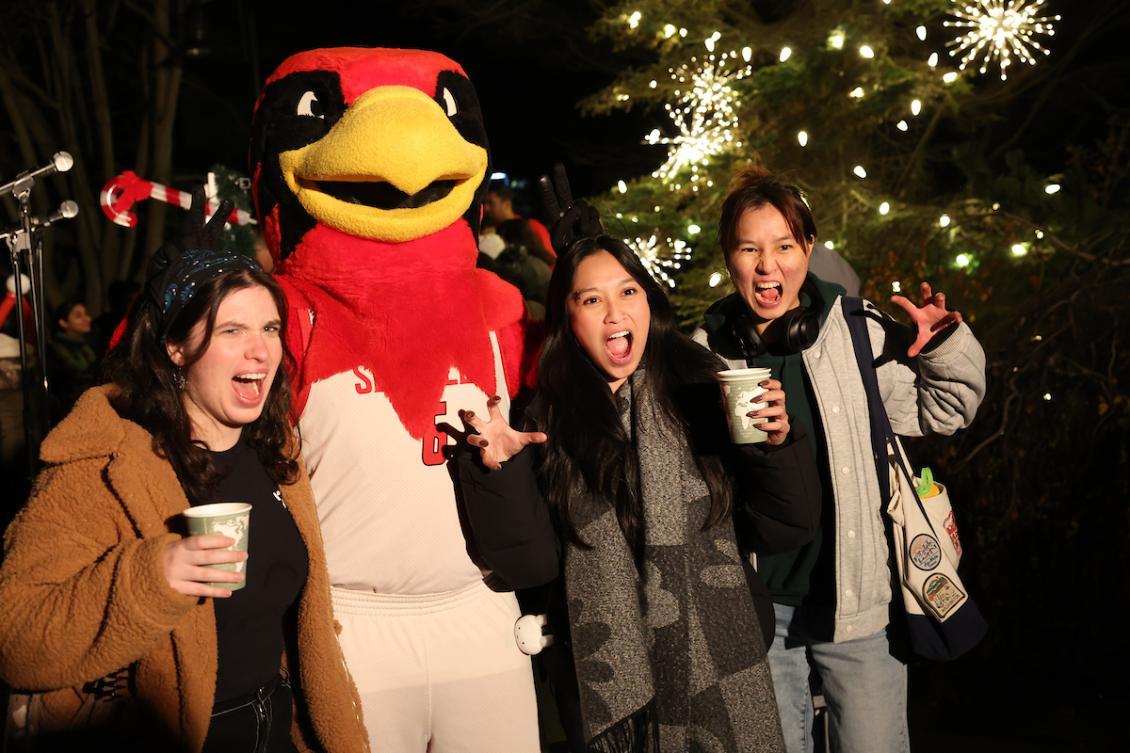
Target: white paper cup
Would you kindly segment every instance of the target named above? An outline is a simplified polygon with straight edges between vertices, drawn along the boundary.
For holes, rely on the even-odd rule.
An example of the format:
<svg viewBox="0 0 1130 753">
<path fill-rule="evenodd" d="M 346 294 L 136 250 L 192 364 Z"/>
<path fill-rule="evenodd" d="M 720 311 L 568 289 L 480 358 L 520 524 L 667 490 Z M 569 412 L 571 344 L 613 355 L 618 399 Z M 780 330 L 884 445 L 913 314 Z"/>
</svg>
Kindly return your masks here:
<svg viewBox="0 0 1130 753">
<path fill-rule="evenodd" d="M 231 551 L 247 551 L 249 535 L 251 503 L 217 503 L 191 507 L 183 512 L 190 535 L 218 535 L 230 537 L 235 540 L 235 544 L 227 549 Z M 247 560 L 235 563 L 218 563 L 205 566 L 213 569 L 244 572 Z M 242 589 L 246 583 L 216 582 L 209 585 L 234 590 Z"/>
<path fill-rule="evenodd" d="M 766 422 L 767 418 L 750 418 L 747 413 L 765 408 L 767 404 L 756 400 L 766 392 L 759 383 L 771 377 L 770 368 L 746 368 L 721 371 L 716 374 L 722 392 L 731 438 L 735 444 L 750 444 L 764 442 L 768 435 L 756 426 Z"/>
</svg>

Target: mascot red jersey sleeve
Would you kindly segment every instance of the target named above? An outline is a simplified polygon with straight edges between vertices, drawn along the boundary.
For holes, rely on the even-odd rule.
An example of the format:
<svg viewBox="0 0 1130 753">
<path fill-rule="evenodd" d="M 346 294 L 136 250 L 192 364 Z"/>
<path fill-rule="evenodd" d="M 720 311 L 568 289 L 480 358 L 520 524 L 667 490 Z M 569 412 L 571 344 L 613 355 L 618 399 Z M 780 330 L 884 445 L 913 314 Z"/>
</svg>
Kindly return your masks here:
<svg viewBox="0 0 1130 753">
<path fill-rule="evenodd" d="M 257 212 L 290 304 L 288 340 L 295 358 L 295 411 L 317 501 L 345 657 L 359 688 L 374 750 L 405 751 L 440 749 L 441 728 L 457 730 L 467 751 L 537 751 L 536 716 L 528 661 L 511 638 L 518 609 L 513 596 L 487 590 L 463 529 L 446 457 L 459 409 L 486 413 L 486 398 L 499 394 L 505 410 L 527 367 L 523 302 L 518 290 L 476 267 L 479 208 L 489 177 L 487 139 L 474 87 L 459 65 L 440 54 L 411 50 L 336 48 L 292 55 L 271 75 L 256 106 L 251 156 Z M 439 702 L 436 688 L 453 683 L 464 689 Z"/>
</svg>

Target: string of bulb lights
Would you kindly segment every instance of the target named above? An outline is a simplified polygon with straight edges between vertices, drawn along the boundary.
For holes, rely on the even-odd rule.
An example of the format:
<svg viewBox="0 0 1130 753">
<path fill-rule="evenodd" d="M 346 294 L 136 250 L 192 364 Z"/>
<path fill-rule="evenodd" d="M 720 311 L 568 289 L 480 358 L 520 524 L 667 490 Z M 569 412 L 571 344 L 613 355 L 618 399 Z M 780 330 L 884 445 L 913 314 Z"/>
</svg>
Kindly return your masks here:
<svg viewBox="0 0 1130 753">
<path fill-rule="evenodd" d="M 667 70 L 674 85 L 673 99 L 663 104 L 675 132 L 669 136 L 654 128 L 645 138 L 643 143 L 668 146 L 667 160 L 651 174 L 674 191 L 681 191 L 685 184 L 696 193 L 701 186 L 713 187 L 713 181 L 701 171 L 715 157 L 743 146 L 735 134 L 740 126 L 738 115 L 739 93 L 733 84 L 752 74 L 752 48 L 719 52 L 715 49 L 722 33 L 715 31 L 703 41 L 708 53 Z M 1035 37 L 1039 35 L 1054 36 L 1054 24 L 1062 17 L 1040 15 L 1046 0 L 955 0 L 942 26 L 960 31 L 958 36 L 946 42 L 950 57 L 960 58 L 957 71 L 944 71 L 940 80 L 949 85 L 979 61 L 978 73 L 983 74 L 996 62 L 1002 81 L 1007 80 L 1007 70 L 1015 60 L 1035 66 L 1034 52 L 1050 55 Z M 626 239 L 654 277 L 673 288 L 677 285 L 672 273 L 679 271 L 694 251 L 686 242 L 669 238 L 662 242 L 656 234 Z M 664 40 L 687 39 L 688 29 L 665 22 L 656 33 Z M 848 35 L 841 27 L 831 30 L 826 42 L 833 51 L 848 48 Z M 630 31 L 639 32 L 644 20 L 641 10 L 623 16 Z M 854 47 L 861 59 L 876 59 L 875 47 L 864 41 Z M 972 252 L 958 254 L 952 263 L 958 268 L 969 268 L 975 262 Z M 924 113 L 923 100 L 914 96 L 907 105 L 911 119 Z M 1029 242 L 1012 243 L 1009 251 L 1016 258 L 1026 256 L 1031 246 Z M 807 128 L 796 131 L 797 144 L 805 149 L 813 140 Z M 785 44 L 776 55 L 781 65 L 794 58 L 794 50 Z M 875 206 L 880 216 L 887 217 L 896 208 L 885 198 Z M 858 181 L 869 177 L 865 165 L 855 164 L 850 171 Z M 913 31 L 920 42 L 927 42 L 928 28 L 920 23 Z M 862 100 L 868 92 L 860 85 L 849 90 L 848 97 Z M 937 51 L 932 51 L 925 62 L 935 70 L 941 60 Z M 903 116 L 894 125 L 902 133 L 910 132 L 910 122 Z M 940 229 L 950 227 L 953 219 L 943 213 L 937 222 Z M 1048 196 L 1060 191 L 1059 183 L 1050 182 L 1043 187 Z M 710 276 L 709 285 L 714 288 L 724 278 L 717 271 Z M 628 185 L 618 180 L 619 193 L 627 193 Z M 618 101 L 628 101 L 628 94 L 619 94 Z M 659 83 L 653 79 L 648 86 L 654 90 Z M 1036 228 L 1037 240 L 1044 234 Z M 894 0 L 880 0 L 886 6 Z M 897 292 L 897 281 L 891 287 Z"/>
</svg>

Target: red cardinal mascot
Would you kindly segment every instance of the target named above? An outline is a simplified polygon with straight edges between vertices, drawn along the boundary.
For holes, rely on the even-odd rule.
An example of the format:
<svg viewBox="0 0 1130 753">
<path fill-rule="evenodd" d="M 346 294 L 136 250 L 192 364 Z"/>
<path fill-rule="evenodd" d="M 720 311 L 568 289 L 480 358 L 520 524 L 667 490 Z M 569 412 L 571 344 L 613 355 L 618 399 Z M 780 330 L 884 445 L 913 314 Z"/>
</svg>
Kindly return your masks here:
<svg viewBox="0 0 1130 753">
<path fill-rule="evenodd" d="M 256 107 L 251 157 L 258 214 L 290 304 L 288 340 L 295 361 L 295 410 L 318 504 L 343 651 L 359 690 L 373 750 L 406 753 L 449 750 L 518 753 L 538 751 L 535 705 L 529 661 L 516 647 L 512 630 L 519 613 L 513 594 L 488 590 L 461 520 L 445 456 L 460 408 L 486 414 L 487 397 L 501 395 L 504 413 L 524 371 L 524 304 L 517 290 L 475 267 L 480 203 L 488 182 L 488 146 L 475 90 L 459 65 L 438 53 L 411 50 L 334 48 L 292 55 L 272 74 Z"/>
</svg>

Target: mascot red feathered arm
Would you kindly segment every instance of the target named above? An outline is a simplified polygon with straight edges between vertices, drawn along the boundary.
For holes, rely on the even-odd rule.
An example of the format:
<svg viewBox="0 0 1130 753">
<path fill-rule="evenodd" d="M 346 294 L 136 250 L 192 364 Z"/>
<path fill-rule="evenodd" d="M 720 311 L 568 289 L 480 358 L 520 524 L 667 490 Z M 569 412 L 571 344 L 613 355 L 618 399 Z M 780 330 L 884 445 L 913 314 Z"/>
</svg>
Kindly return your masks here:
<svg viewBox="0 0 1130 753">
<path fill-rule="evenodd" d="M 287 339 L 294 357 L 294 405 L 323 533 L 342 648 L 357 684 L 374 750 L 424 749 L 407 740 L 434 740 L 443 718 L 473 720 L 458 733 L 475 750 L 537 751 L 536 715 L 529 662 L 513 643 L 513 624 L 519 613 L 513 594 L 490 592 L 475 561 L 473 541 L 462 525 L 447 461 L 450 426 L 460 426 L 459 409 L 486 413 L 486 399 L 499 394 L 506 411 L 534 352 L 525 344 L 525 305 L 517 289 L 475 266 L 481 201 L 489 181 L 488 143 L 474 86 L 457 63 L 435 52 L 337 47 L 292 55 L 271 75 L 256 106 L 251 154 L 256 209 L 290 304 Z M 433 705 L 416 712 L 401 706 L 415 697 L 406 687 L 425 689 Z M 440 703 L 430 688 L 458 682 L 465 690 Z M 427 666 L 411 666 L 416 652 L 429 655 Z M 420 610 L 391 608 L 388 601 L 418 605 Z M 401 643 L 407 634 L 421 646 Z"/>
</svg>

